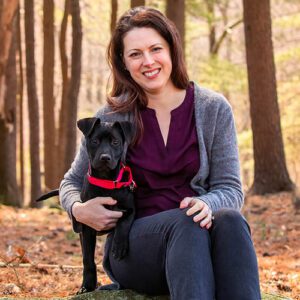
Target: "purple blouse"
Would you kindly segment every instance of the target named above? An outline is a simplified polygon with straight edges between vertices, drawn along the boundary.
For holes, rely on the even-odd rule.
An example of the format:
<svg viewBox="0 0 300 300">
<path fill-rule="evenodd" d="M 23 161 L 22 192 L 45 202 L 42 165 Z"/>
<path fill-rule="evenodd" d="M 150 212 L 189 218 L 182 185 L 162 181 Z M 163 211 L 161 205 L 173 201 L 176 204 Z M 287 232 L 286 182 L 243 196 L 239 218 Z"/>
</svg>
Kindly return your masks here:
<svg viewBox="0 0 300 300">
<path fill-rule="evenodd" d="M 185 197 L 197 195 L 190 187 L 190 182 L 199 170 L 200 164 L 199 148 L 198 144 L 194 113 L 194 89 L 192 83 L 187 89 L 185 98 L 181 105 L 171 111 L 171 117 L 169 130 L 166 147 L 164 142 L 156 116 L 155 110 L 148 108 L 141 111 L 141 115 L 144 127 L 144 134 L 139 144 L 128 149 L 127 156 L 127 162 L 131 166 L 134 179 L 138 186 L 135 192 L 135 198 L 137 214 L 137 218 L 152 215 L 159 212 L 179 207 L 180 201 Z"/>
</svg>

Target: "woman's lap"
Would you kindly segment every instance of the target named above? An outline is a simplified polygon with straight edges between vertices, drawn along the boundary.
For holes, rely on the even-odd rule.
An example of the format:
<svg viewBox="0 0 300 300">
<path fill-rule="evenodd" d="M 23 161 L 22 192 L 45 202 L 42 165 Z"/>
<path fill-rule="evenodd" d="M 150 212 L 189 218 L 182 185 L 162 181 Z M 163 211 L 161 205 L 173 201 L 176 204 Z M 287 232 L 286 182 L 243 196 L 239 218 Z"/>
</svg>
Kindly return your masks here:
<svg viewBox="0 0 300 300">
<path fill-rule="evenodd" d="M 118 262 L 109 254 L 110 263 L 114 276 L 121 284 L 123 287 L 132 288 L 138 291 L 157 294 L 162 294 L 169 293 L 168 288 L 165 269 L 165 265 L 167 246 L 167 237 L 171 229 L 178 221 L 178 216 L 183 215 L 183 212 L 178 209 L 174 209 L 146 217 L 138 219 L 134 222 L 130 232 L 129 245 L 129 252 L 128 256 Z"/>
<path fill-rule="evenodd" d="M 181 258 L 189 258 L 189 249 L 193 243 L 192 239 L 194 234 L 203 235 L 206 244 L 206 248 L 209 249 L 209 244 L 208 231 L 199 227 L 190 217 L 185 214 L 186 209 L 182 210 L 178 208 L 170 210 L 147 217 L 141 218 L 135 221 L 130 232 L 129 247 L 129 255 L 120 261 L 116 261 L 111 255 L 109 256 L 111 268 L 116 279 L 120 282 L 123 287 L 132 288 L 138 291 L 147 293 L 162 294 L 169 293 L 166 270 L 166 257 L 168 256 L 170 262 L 176 253 L 182 253 Z M 174 248 L 171 243 L 176 243 L 178 235 L 183 234 L 187 239 L 190 235 L 190 242 L 181 245 L 180 240 L 175 249 L 174 255 L 171 253 L 167 255 L 167 252 L 174 252 Z M 184 260 L 179 257 L 176 266 L 178 268 L 180 264 Z M 182 268 L 186 267 L 183 264 Z"/>
<path fill-rule="evenodd" d="M 246 248 L 251 246 L 253 242 L 247 240 L 250 236 L 247 224 L 239 212 L 228 209 L 222 210 L 216 213 L 214 223 L 211 230 L 202 229 L 191 217 L 185 215 L 186 209 L 182 210 L 178 208 L 135 220 L 130 233 L 128 256 L 118 262 L 109 254 L 110 265 L 114 276 L 122 287 L 134 289 L 140 292 L 151 294 L 162 294 L 171 293 L 172 298 L 179 299 L 184 296 L 190 299 L 202 299 L 212 299 L 216 284 L 216 289 L 224 289 L 219 279 L 214 277 L 215 272 L 221 276 L 226 276 L 220 271 L 223 267 L 223 259 L 228 261 L 228 257 L 232 257 L 233 263 L 225 262 L 226 266 L 230 266 L 235 270 L 235 263 L 241 264 L 240 261 L 230 254 L 230 250 L 226 251 L 225 247 L 234 249 L 233 254 L 241 248 L 243 243 L 251 243 Z M 256 276 L 255 254 L 253 249 L 251 256 L 255 255 L 250 263 L 255 265 L 246 267 L 252 269 L 252 273 Z M 237 239 L 237 244 L 219 246 L 219 239 L 223 243 L 228 233 L 228 244 Z M 185 294 L 184 290 L 194 290 L 198 297 Z M 215 252 L 225 252 L 225 258 Z M 229 272 L 235 279 L 239 274 L 233 275 Z M 242 299 L 260 299 L 251 297 Z M 257 280 L 253 278 L 254 282 L 253 287 Z M 218 299 L 222 299 L 221 295 Z"/>
</svg>

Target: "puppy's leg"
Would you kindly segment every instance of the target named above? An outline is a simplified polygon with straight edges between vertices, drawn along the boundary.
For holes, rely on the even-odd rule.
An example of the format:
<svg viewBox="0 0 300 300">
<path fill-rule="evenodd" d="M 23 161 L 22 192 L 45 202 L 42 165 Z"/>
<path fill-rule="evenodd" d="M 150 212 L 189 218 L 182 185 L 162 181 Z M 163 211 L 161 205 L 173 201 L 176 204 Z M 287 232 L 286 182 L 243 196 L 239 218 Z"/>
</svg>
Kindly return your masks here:
<svg viewBox="0 0 300 300">
<path fill-rule="evenodd" d="M 83 259 L 83 280 L 82 285 L 80 289 L 76 294 L 80 294 L 96 290 L 97 284 L 97 273 L 96 266 L 94 258 L 95 258 L 96 235 L 95 230 L 83 224 L 82 228 L 82 232 L 80 236 L 81 238 L 81 243 Z"/>
<path fill-rule="evenodd" d="M 121 259 L 127 255 L 129 248 L 129 235 L 130 229 L 134 220 L 134 208 L 133 199 L 132 202 L 132 206 L 130 205 L 131 201 L 127 200 L 129 201 L 127 202 L 130 207 L 127 211 L 126 216 L 120 220 L 116 227 L 114 232 L 114 236 L 111 250 L 114 257 L 115 258 L 120 260 Z"/>
</svg>

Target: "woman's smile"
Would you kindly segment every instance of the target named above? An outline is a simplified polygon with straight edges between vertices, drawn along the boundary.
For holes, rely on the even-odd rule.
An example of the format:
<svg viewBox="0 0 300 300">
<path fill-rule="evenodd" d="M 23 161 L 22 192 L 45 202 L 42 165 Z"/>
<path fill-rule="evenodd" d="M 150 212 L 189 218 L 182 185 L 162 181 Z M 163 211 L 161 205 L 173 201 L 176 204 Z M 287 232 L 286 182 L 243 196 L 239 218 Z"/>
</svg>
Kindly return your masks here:
<svg viewBox="0 0 300 300">
<path fill-rule="evenodd" d="M 146 71 L 143 73 L 147 78 L 152 79 L 156 78 L 158 75 L 160 71 L 159 67 L 158 69 L 147 71 Z"/>
</svg>

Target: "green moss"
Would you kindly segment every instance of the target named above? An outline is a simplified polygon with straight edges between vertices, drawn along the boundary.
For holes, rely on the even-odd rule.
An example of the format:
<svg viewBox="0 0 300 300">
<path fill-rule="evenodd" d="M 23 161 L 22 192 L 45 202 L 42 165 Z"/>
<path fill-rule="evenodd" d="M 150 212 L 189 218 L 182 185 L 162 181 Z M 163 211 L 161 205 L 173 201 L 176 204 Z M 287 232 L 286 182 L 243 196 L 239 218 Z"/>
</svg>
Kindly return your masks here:
<svg viewBox="0 0 300 300">
<path fill-rule="evenodd" d="M 71 297 L 63 298 L 51 298 L 54 300 L 66 299 L 71 300 L 151 300 L 149 299 L 156 300 L 166 300 L 171 299 L 167 296 L 153 296 L 153 297 L 140 294 L 137 293 L 131 290 L 123 290 L 121 291 L 99 291 Z M 265 292 L 262 296 L 262 300 L 291 300 L 288 298 L 277 295 L 269 294 L 265 294 Z M 30 298 L 33 300 L 43 300 L 47 298 L 45 298 Z M 3 299 L 12 299 L 10 298 L 0 298 Z M 23 299 L 21 298 L 14 298 L 17 299 Z"/>
<path fill-rule="evenodd" d="M 263 294 L 262 296 L 262 300 L 281 300 L 279 299 L 284 300 L 290 300 L 292 299 L 288 298 L 282 296 L 271 294 Z"/>
<path fill-rule="evenodd" d="M 88 293 L 83 295 L 77 296 L 70 298 L 73 300 L 150 300 L 148 299 L 157 300 L 164 300 L 171 299 L 167 296 L 158 296 L 154 297 L 138 294 L 134 292 L 131 290 L 124 290 L 122 291 L 100 291 L 92 293 Z M 288 300 L 289 299 L 281 296 L 269 294 L 263 294 L 262 297 L 263 300 L 280 300 L 278 299 L 284 300 L 284 299 Z"/>
</svg>

